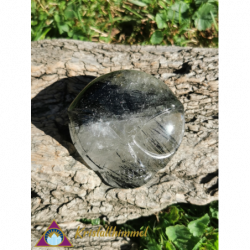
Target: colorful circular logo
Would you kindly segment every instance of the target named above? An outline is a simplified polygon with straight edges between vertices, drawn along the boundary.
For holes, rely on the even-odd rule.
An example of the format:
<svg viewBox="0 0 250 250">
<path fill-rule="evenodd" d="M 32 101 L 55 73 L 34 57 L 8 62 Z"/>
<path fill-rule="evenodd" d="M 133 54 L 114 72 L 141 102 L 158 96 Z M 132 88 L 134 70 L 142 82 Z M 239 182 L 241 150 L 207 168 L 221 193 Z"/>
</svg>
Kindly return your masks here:
<svg viewBox="0 0 250 250">
<path fill-rule="evenodd" d="M 58 245 L 63 242 L 64 236 L 62 232 L 58 229 L 54 228 L 49 228 L 51 229 L 47 230 L 44 236 L 45 241 L 50 245 L 54 246 Z"/>
</svg>

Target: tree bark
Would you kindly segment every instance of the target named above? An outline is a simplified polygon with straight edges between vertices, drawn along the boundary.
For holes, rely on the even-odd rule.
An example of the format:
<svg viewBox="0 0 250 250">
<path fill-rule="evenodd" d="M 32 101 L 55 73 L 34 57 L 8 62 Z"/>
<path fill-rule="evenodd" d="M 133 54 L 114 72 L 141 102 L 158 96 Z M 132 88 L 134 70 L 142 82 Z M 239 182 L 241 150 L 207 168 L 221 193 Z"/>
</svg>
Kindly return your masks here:
<svg viewBox="0 0 250 250">
<path fill-rule="evenodd" d="M 106 249 L 118 249 L 124 244 L 131 248 L 131 243 L 129 239 L 113 238 L 94 240 L 73 239 L 78 224 L 77 219 L 102 217 L 111 222 L 123 223 L 129 220 L 153 214 L 175 203 L 190 203 L 198 205 L 204 205 L 218 199 L 218 49 L 165 46 L 135 46 L 106 44 L 58 39 L 60 40 L 45 40 L 32 43 L 31 93 L 32 97 L 32 204 L 32 248 L 54 218 L 62 228 L 75 247 L 88 246 L 93 249 Z M 165 169 L 161 170 L 149 184 L 135 189 L 113 188 L 104 184 L 95 172 L 85 166 L 82 159 L 74 148 L 69 133 L 67 111 L 69 105 L 86 84 L 96 77 L 120 69 L 133 69 L 143 71 L 163 80 L 171 89 L 183 104 L 185 109 L 185 134 L 180 147 Z"/>
</svg>

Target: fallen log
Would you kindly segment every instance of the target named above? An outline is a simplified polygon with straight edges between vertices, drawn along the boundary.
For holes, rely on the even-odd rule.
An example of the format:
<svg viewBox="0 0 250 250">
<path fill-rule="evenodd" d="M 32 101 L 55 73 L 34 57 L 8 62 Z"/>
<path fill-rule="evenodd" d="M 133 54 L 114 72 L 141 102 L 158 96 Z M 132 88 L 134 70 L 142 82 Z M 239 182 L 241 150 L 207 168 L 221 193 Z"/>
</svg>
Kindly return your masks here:
<svg viewBox="0 0 250 250">
<path fill-rule="evenodd" d="M 173 203 L 190 203 L 198 205 L 204 205 L 218 199 L 218 49 L 165 46 L 136 46 L 106 44 L 60 39 L 56 40 L 45 40 L 32 43 L 31 93 L 32 111 L 31 139 L 32 143 L 32 242 L 33 246 L 54 218 L 66 230 L 75 247 L 86 246 L 100 246 L 101 242 L 93 244 L 89 241 L 73 240 L 77 228 L 76 221 L 82 218 L 96 218 L 101 217 L 111 222 L 115 220 L 118 224 L 143 216 L 148 216 L 165 208 Z M 180 147 L 167 166 L 157 174 L 151 182 L 139 188 L 129 189 L 113 188 L 104 184 L 97 174 L 86 166 L 74 147 L 69 134 L 67 108 L 76 96 L 86 84 L 96 77 L 119 69 L 132 69 L 146 72 L 164 81 L 171 89 L 183 104 L 185 109 L 185 134 Z M 118 249 L 123 244 L 131 245 L 130 241 L 116 238 L 105 240 L 110 248 Z"/>
</svg>

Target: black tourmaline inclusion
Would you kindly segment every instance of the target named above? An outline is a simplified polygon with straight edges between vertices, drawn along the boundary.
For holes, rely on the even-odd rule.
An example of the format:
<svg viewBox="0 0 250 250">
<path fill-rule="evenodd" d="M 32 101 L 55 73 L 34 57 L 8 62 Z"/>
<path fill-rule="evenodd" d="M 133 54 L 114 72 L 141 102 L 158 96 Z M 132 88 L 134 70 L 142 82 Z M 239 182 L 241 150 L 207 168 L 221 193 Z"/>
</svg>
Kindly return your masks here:
<svg viewBox="0 0 250 250">
<path fill-rule="evenodd" d="M 143 72 L 131 70 L 123 70 L 110 73 L 102 76 L 89 83 L 80 93 L 68 108 L 70 121 L 69 125 L 71 137 L 76 148 L 87 164 L 95 171 L 99 172 L 105 182 L 111 186 L 116 187 L 129 188 L 138 187 L 148 182 L 160 169 L 164 168 L 178 148 L 182 140 L 184 132 L 184 109 L 181 103 L 167 86 L 161 81 L 150 75 Z"/>
</svg>

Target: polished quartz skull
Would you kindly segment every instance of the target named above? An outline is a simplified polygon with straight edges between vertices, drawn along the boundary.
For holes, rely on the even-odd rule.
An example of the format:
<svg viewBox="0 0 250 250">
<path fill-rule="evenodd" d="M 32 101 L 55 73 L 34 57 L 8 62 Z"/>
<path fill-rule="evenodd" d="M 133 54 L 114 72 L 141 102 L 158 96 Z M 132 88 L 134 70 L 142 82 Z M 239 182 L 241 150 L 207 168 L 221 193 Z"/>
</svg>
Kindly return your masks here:
<svg viewBox="0 0 250 250">
<path fill-rule="evenodd" d="M 180 145 L 184 132 L 184 109 L 181 103 L 167 86 L 163 82 L 148 74 L 143 72 L 132 70 L 123 70 L 110 73 L 97 78 L 88 84 L 79 94 L 71 104 L 68 110 L 70 121 L 69 127 L 72 140 L 77 150 L 87 165 L 97 172 L 108 185 L 115 187 L 129 188 L 138 187 L 148 182 L 160 170 L 165 167 Z"/>
</svg>

